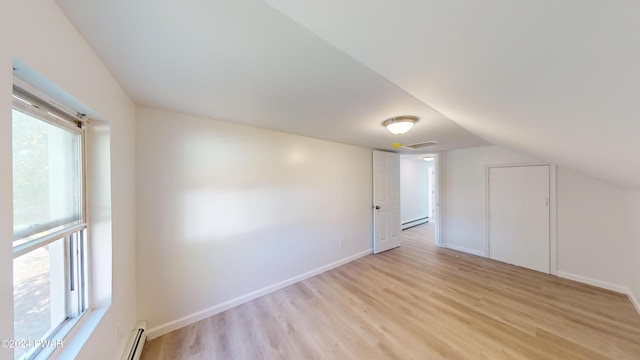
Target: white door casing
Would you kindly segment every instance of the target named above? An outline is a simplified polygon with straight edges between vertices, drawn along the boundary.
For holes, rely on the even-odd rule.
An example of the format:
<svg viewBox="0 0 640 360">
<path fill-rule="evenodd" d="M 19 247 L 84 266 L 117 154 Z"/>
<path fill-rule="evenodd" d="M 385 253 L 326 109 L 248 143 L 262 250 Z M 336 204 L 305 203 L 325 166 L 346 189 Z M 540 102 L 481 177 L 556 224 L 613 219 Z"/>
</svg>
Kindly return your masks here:
<svg viewBox="0 0 640 360">
<path fill-rule="evenodd" d="M 427 204 L 428 212 L 429 221 L 433 222 L 435 215 L 435 209 L 434 205 L 435 201 L 435 195 L 434 176 L 435 166 L 429 168 L 428 177 L 428 206 Z"/>
<path fill-rule="evenodd" d="M 489 168 L 489 257 L 493 259 L 539 271 L 546 273 L 550 273 L 550 169 L 548 165 L 524 166 L 494 167 Z"/>
<path fill-rule="evenodd" d="M 373 237 L 373 248 L 375 254 L 400 246 L 400 231 L 401 227 L 400 210 L 400 158 L 398 154 L 378 151 L 373 151 Z"/>
</svg>

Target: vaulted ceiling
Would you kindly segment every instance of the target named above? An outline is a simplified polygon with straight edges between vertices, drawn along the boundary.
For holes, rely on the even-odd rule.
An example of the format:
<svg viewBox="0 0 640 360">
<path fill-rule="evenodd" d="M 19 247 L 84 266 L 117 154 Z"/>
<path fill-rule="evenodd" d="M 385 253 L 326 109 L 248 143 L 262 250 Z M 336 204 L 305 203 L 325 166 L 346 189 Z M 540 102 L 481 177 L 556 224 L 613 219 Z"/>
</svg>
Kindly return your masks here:
<svg viewBox="0 0 640 360">
<path fill-rule="evenodd" d="M 640 189 L 640 163 L 635 159 L 640 152 L 640 121 L 635 111 L 640 98 L 640 2 L 629 0 L 606 1 L 584 0 L 480 0 L 338 0 L 310 1 L 306 0 L 156 1 L 57 0 L 60 6 L 137 103 L 334 141 L 389 150 L 392 142 L 412 143 L 435 140 L 442 144 L 433 151 L 493 143 L 568 167 L 629 189 Z M 422 118 L 414 130 L 400 137 L 389 134 L 379 124 L 387 117 L 411 114 Z"/>
</svg>

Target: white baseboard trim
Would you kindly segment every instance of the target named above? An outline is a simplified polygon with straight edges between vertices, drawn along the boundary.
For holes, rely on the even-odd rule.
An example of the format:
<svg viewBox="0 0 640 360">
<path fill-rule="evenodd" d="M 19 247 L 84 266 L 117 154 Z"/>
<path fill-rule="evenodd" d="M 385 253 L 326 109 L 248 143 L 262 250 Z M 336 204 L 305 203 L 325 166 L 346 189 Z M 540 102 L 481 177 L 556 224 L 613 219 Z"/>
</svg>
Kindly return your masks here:
<svg viewBox="0 0 640 360">
<path fill-rule="evenodd" d="M 481 251 L 476 250 L 452 244 L 444 244 L 443 248 L 444 247 L 449 249 L 458 251 L 466 253 L 483 257 L 486 257 L 485 253 Z"/>
<path fill-rule="evenodd" d="M 609 290 L 627 295 L 629 299 L 634 306 L 637 312 L 640 314 L 640 303 L 633 293 L 629 288 L 619 285 L 609 283 L 574 274 L 561 271 L 557 271 L 557 276 L 567 279 L 595 286 L 601 288 Z"/>
<path fill-rule="evenodd" d="M 286 287 L 306 279 L 340 266 L 367 255 L 372 254 L 372 248 L 356 254 L 302 274 L 236 298 L 211 307 L 186 316 L 149 329 L 147 336 L 148 340 L 150 340 L 170 332 L 189 325 L 232 308 Z"/>
<path fill-rule="evenodd" d="M 630 294 L 630 290 L 626 287 L 586 277 L 558 270 L 556 276 L 571 280 L 591 285 L 616 292 L 626 294 Z"/>
</svg>

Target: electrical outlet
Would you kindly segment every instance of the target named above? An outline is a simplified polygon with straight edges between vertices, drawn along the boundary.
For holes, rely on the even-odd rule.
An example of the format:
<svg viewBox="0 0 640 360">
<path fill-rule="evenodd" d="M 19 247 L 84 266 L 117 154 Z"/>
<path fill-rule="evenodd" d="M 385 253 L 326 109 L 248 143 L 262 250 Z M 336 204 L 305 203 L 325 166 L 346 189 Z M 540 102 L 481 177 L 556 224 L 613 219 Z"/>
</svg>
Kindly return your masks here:
<svg viewBox="0 0 640 360">
<path fill-rule="evenodd" d="M 340 247 L 343 248 L 344 248 L 345 244 L 345 242 L 344 238 L 341 238 L 340 241 Z"/>
</svg>

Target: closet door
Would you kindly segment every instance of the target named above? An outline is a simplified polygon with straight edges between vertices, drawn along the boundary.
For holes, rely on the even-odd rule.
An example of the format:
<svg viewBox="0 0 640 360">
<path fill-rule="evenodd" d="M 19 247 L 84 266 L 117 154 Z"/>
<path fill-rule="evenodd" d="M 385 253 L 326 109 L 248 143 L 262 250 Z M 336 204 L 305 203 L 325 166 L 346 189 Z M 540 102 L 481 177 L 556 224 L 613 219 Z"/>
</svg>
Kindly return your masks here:
<svg viewBox="0 0 640 360">
<path fill-rule="evenodd" d="M 489 167 L 489 257 L 496 260 L 547 273 L 550 271 L 550 217 L 549 198 L 550 188 L 549 165 L 536 166 Z"/>
</svg>

